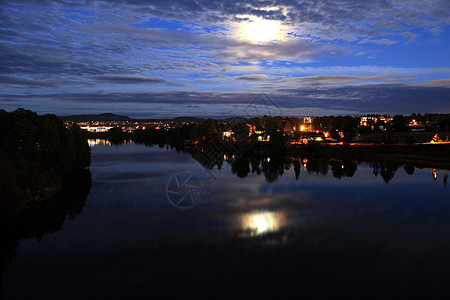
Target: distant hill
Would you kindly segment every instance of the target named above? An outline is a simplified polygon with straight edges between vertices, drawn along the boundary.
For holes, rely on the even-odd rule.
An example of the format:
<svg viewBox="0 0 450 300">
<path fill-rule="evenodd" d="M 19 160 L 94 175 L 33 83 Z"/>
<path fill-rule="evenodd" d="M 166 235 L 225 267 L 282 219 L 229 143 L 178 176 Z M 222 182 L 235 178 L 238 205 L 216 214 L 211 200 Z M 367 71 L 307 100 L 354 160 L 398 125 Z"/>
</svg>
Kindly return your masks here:
<svg viewBox="0 0 450 300">
<path fill-rule="evenodd" d="M 173 121 L 181 121 L 196 122 L 200 122 L 205 120 L 204 118 L 192 117 L 176 117 L 178 118 L 174 118 Z"/>
<path fill-rule="evenodd" d="M 127 116 L 123 116 L 110 113 L 103 113 L 105 114 L 91 115 L 81 115 L 63 116 L 59 116 L 60 119 L 64 121 L 72 121 L 76 122 L 89 121 L 122 121 L 133 120 L 133 119 Z"/>
<path fill-rule="evenodd" d="M 171 120 L 176 121 L 182 121 L 197 122 L 201 122 L 206 120 L 208 118 L 190 117 L 178 117 Z M 213 119 L 226 122 L 238 122 L 244 119 L 243 117 L 234 117 L 220 118 L 210 117 Z"/>
<path fill-rule="evenodd" d="M 81 115 L 61 116 L 57 117 L 64 121 L 82 122 L 85 121 L 126 121 L 130 120 L 143 121 L 169 121 L 171 120 L 181 122 L 181 121 L 190 122 L 201 122 L 207 119 L 206 118 L 183 116 L 185 117 L 178 117 L 171 119 L 146 119 L 138 118 L 140 119 L 131 118 L 127 116 L 118 115 L 111 113 L 102 113 L 104 114 L 92 115 Z M 241 120 L 245 118 L 239 117 L 229 117 L 222 119 L 217 119 L 226 122 L 233 122 Z"/>
<path fill-rule="evenodd" d="M 243 120 L 245 118 L 241 117 L 230 117 L 222 119 L 222 121 L 227 122 L 238 122 Z"/>
</svg>

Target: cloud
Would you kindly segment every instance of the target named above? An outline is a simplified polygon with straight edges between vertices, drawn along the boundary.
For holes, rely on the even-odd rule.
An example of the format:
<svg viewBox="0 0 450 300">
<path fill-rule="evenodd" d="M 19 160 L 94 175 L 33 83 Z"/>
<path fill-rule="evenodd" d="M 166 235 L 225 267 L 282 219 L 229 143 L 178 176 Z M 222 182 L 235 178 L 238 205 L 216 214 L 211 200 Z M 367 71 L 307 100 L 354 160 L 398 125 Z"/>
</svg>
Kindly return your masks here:
<svg viewBox="0 0 450 300">
<path fill-rule="evenodd" d="M 427 86 L 444 87 L 450 88 L 450 79 L 440 79 L 436 80 L 432 80 L 419 83 L 419 85 Z"/>
<path fill-rule="evenodd" d="M 417 79 L 420 77 L 411 77 L 404 73 L 393 73 L 391 74 L 387 74 L 369 75 L 371 76 L 357 74 L 353 75 L 340 74 L 336 75 L 321 75 L 298 77 L 287 77 L 269 82 L 265 82 L 264 85 L 273 89 L 287 88 L 291 87 L 315 87 L 320 88 L 335 87 L 350 86 L 374 84 L 397 82 Z"/>
<path fill-rule="evenodd" d="M 57 86 L 57 84 L 53 82 L 43 81 L 39 81 L 31 80 L 23 78 L 13 77 L 8 76 L 0 75 L 0 83 L 11 85 L 25 86 L 34 87 L 53 87 Z"/>
<path fill-rule="evenodd" d="M 301 75 L 312 76 L 326 76 L 333 75 L 356 76 L 386 76 L 390 75 L 392 76 L 396 75 L 400 76 L 411 75 L 415 76 L 419 75 L 427 77 L 432 76 L 447 76 L 450 72 L 450 68 L 440 67 L 442 68 L 426 68 L 404 67 L 383 66 L 373 65 L 339 66 L 341 65 L 314 67 L 316 66 L 304 66 L 300 65 L 294 66 L 286 66 L 282 65 L 269 71 L 272 76 L 276 75 L 281 76 L 301 77 Z"/>
<path fill-rule="evenodd" d="M 313 88 L 281 89 L 277 91 L 280 100 L 276 104 L 288 107 L 294 105 L 316 108 L 325 108 L 337 110 L 350 110 L 360 113 L 386 113 L 393 114 L 397 113 L 408 114 L 415 112 L 437 112 L 446 113 L 450 112 L 450 102 L 445 100 L 450 96 L 450 89 L 445 87 L 423 87 L 415 85 L 397 84 L 372 84 L 374 85 L 353 86 L 349 86 L 329 88 Z"/>
<path fill-rule="evenodd" d="M 450 18 L 449 14 L 450 6 L 447 0 L 424 1 L 418 0 L 393 0 L 373 1 L 343 0 L 338 2 L 330 0 L 316 1 L 291 1 L 287 0 L 263 1 L 225 1 L 221 0 L 173 1 L 146 0 L 132 1 L 105 1 L 88 2 L 81 5 L 79 1 L 8 1 L 2 1 L 12 6 L 18 5 L 23 6 L 56 8 L 61 7 L 69 9 L 80 8 L 87 8 L 106 13 L 112 14 L 112 19 L 126 18 L 133 21 L 139 21 L 144 15 L 190 22 L 195 19 L 200 23 L 212 24 L 223 23 L 239 20 L 238 15 L 251 15 L 285 22 L 300 32 L 307 31 L 318 37 L 331 39 L 342 38 L 346 35 L 355 36 L 374 36 L 400 33 L 407 28 L 429 26 L 434 28 L 443 24 L 450 24 Z M 115 10 L 122 12 L 120 18 L 113 14 Z"/>
<path fill-rule="evenodd" d="M 374 84 L 367 85 L 332 87 L 327 88 L 310 86 L 306 87 L 277 89 L 267 94 L 278 107 L 287 115 L 304 110 L 312 115 L 316 115 L 322 111 L 332 111 L 337 114 L 350 112 L 362 114 L 367 113 L 388 113 L 393 114 L 398 113 L 409 114 L 413 112 L 441 112 L 446 113 L 450 112 L 450 101 L 449 103 L 450 88 L 439 86 L 424 86 L 408 84 Z M 24 95 L 20 96 L 4 94 L 0 96 L 0 103 L 13 100 L 26 106 L 29 103 L 43 99 L 56 103 L 75 104 L 88 106 L 94 103 L 109 110 L 120 104 L 124 114 L 128 110 L 136 110 L 143 105 L 169 105 L 173 113 L 181 110 L 184 115 L 204 116 L 203 112 L 196 110 L 187 110 L 184 105 L 204 105 L 212 107 L 220 106 L 223 111 L 215 114 L 229 113 L 225 116 L 240 115 L 245 107 L 251 104 L 262 93 L 250 92 L 214 92 L 174 91 L 168 92 L 109 93 L 83 93 L 32 95 Z M 237 105 L 238 109 L 233 109 L 233 105 Z"/>
<path fill-rule="evenodd" d="M 373 40 L 366 39 L 360 42 L 360 44 L 369 43 L 373 43 L 381 45 L 392 45 L 398 43 L 398 41 L 393 40 L 385 38 L 383 39 L 371 39 Z"/>
<path fill-rule="evenodd" d="M 285 106 L 301 104 L 310 111 L 327 109 L 323 98 L 330 102 L 330 109 L 345 111 L 363 110 L 356 104 L 378 97 L 383 98 L 386 93 L 403 98 L 394 92 L 403 90 L 407 95 L 413 87 L 436 94 L 446 110 L 447 101 L 441 95 L 447 93 L 449 69 L 419 68 L 414 66 L 440 65 L 448 66 L 444 56 L 442 62 L 424 55 L 424 62 L 407 61 L 409 50 L 423 50 L 418 42 L 423 42 L 437 34 L 443 39 L 434 48 L 441 51 L 449 44 L 444 37 L 450 24 L 450 2 L 446 0 L 425 1 L 421 0 L 381 0 L 371 1 L 349 0 L 298 1 L 286 0 L 261 1 L 203 0 L 191 1 L 145 0 L 78 1 L 72 0 L 2 0 L 0 6 L 1 39 L 0 44 L 0 80 L 5 83 L 0 92 L 19 102 L 32 99 L 37 103 L 80 103 L 93 106 L 122 103 L 194 103 L 209 104 L 244 103 L 261 90 L 269 90 Z M 257 43 L 239 38 L 235 32 L 243 18 L 257 17 L 279 21 L 289 34 L 281 40 Z M 396 60 L 401 54 L 391 57 L 389 51 L 408 43 L 405 59 Z M 367 55 L 377 55 L 373 66 L 367 66 Z M 409 81 L 403 85 L 388 85 L 396 81 Z M 64 92 L 50 90 L 56 86 Z M 372 101 L 381 105 L 389 103 Z M 386 90 L 375 91 L 375 87 Z M 249 85 L 255 90 L 248 91 Z"/>
<path fill-rule="evenodd" d="M 263 74 L 254 74 L 252 75 L 244 75 L 235 77 L 235 80 L 250 81 L 262 81 L 268 79 L 268 76 Z"/>
<path fill-rule="evenodd" d="M 230 65 L 226 64 L 222 67 L 224 68 L 224 72 L 231 73 L 253 72 L 256 72 L 261 71 L 262 67 L 261 66 L 252 64 L 248 65 L 249 64 L 243 65 Z"/>
<path fill-rule="evenodd" d="M 160 78 L 156 77 L 151 77 L 135 75 L 122 75 L 106 74 L 102 74 L 104 75 L 99 75 L 91 76 L 92 79 L 97 80 L 103 81 L 111 83 L 124 84 L 129 84 L 150 83 L 166 83 L 166 81 Z"/>
</svg>

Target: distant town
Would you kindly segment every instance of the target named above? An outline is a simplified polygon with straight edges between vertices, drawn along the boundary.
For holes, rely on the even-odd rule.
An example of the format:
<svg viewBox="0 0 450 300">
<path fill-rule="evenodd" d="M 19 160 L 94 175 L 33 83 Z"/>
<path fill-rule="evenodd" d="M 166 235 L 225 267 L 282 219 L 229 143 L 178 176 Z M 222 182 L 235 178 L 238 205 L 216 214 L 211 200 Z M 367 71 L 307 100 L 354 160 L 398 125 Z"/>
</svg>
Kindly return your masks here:
<svg viewBox="0 0 450 300">
<path fill-rule="evenodd" d="M 417 143 L 445 143 L 449 141 L 450 114 L 414 114 L 408 116 L 398 115 L 393 116 L 385 115 L 342 116 L 302 117 L 272 117 L 266 116 L 249 118 L 207 119 L 186 117 L 167 120 L 142 120 L 111 114 L 61 117 L 67 127 L 76 124 L 82 129 L 93 135 L 101 133 L 115 132 L 116 137 L 118 133 L 129 134 L 145 132 L 161 134 L 165 131 L 183 128 L 188 128 L 195 133 L 183 138 L 183 143 L 197 143 L 207 139 L 207 135 L 218 136 L 225 140 L 235 142 L 244 137 L 251 137 L 261 142 L 267 142 L 274 138 L 273 134 L 282 135 L 285 142 L 292 144 L 306 144 L 312 142 L 341 143 L 404 143 L 408 144 Z M 205 134 L 198 134 L 201 130 Z"/>
</svg>

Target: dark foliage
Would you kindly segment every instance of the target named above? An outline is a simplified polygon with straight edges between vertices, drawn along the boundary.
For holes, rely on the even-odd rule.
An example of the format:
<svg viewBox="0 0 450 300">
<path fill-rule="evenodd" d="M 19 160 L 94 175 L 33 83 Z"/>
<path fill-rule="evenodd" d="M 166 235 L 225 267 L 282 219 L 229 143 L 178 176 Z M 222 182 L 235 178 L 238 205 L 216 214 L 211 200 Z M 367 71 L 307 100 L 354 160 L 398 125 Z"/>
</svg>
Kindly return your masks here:
<svg viewBox="0 0 450 300">
<path fill-rule="evenodd" d="M 28 207 L 30 203 L 47 199 L 63 188 L 64 178 L 74 170 L 84 169 L 90 162 L 90 149 L 85 139 L 83 131 L 76 125 L 66 128 L 62 122 L 54 115 L 49 114 L 40 116 L 30 110 L 18 109 L 12 112 L 0 111 L 0 207 L 2 215 L 13 215 L 18 214 Z"/>
<path fill-rule="evenodd" d="M 314 118 L 313 123 L 314 129 L 327 131 L 333 134 L 335 139 L 340 139 L 340 136 L 336 135 L 338 131 L 344 133 L 344 139 L 350 141 L 355 135 L 358 129 L 360 121 L 360 117 L 344 116 L 325 116 L 323 117 L 318 117 Z"/>
<path fill-rule="evenodd" d="M 399 132 L 410 131 L 407 126 L 407 123 L 405 117 L 402 115 L 395 115 L 393 118 L 391 125 L 391 129 L 394 131 Z"/>
<path fill-rule="evenodd" d="M 412 175 L 414 174 L 415 168 L 413 164 L 406 164 L 405 166 L 404 164 L 404 169 L 407 174 Z"/>
</svg>

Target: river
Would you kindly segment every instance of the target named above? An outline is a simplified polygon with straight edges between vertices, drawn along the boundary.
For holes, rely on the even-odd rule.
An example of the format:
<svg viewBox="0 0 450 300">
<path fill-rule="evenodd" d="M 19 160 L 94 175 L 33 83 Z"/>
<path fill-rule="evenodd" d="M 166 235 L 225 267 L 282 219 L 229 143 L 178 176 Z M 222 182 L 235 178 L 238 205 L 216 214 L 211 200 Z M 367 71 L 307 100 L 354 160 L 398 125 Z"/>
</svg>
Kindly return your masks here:
<svg viewBox="0 0 450 300">
<path fill-rule="evenodd" d="M 225 156 L 221 167 L 205 168 L 188 153 L 176 151 L 167 147 L 148 147 L 130 142 L 119 145 L 98 141 L 92 143 L 92 187 L 79 214 L 65 219 L 59 228 L 17 238 L 14 253 L 3 274 L 3 295 L 5 299 L 28 299 L 35 298 L 58 299 L 104 299 L 180 297 L 235 298 L 251 297 L 276 298 L 328 298 L 340 295 L 353 298 L 427 297 L 444 298 L 450 294 L 448 283 L 450 276 L 450 188 L 447 184 L 447 171 L 389 164 L 331 161 L 324 163 L 301 158 L 282 161 L 275 157 L 265 157 L 256 163 Z"/>
</svg>

